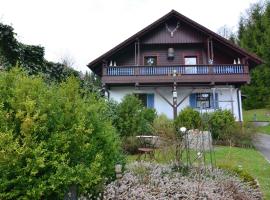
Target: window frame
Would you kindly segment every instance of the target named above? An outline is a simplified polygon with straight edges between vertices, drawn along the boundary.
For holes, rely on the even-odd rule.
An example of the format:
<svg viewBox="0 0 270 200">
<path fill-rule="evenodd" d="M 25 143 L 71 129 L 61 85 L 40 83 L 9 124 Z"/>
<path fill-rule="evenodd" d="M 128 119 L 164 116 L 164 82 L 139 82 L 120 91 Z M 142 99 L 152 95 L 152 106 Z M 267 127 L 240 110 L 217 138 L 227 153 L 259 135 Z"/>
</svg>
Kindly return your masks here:
<svg viewBox="0 0 270 200">
<path fill-rule="evenodd" d="M 208 106 L 203 107 L 202 109 L 211 109 L 211 93 L 207 92 L 202 92 L 204 93 L 194 93 L 196 94 L 195 98 L 195 102 L 196 108 L 200 108 L 198 109 L 202 108 L 198 106 L 198 102 L 208 102 Z M 208 97 L 201 97 L 198 95 L 202 95 L 204 94 L 208 94 Z M 198 98 L 209 98 L 206 100 L 198 100 Z"/>
<path fill-rule="evenodd" d="M 143 58 L 143 65 L 146 66 L 157 66 L 158 64 L 158 55 L 152 54 L 148 54 L 150 55 L 144 55 Z M 147 57 L 155 57 L 156 59 L 156 64 L 154 65 L 147 65 L 145 61 L 146 61 Z"/>
<path fill-rule="evenodd" d="M 191 55 L 189 56 L 184 56 L 184 65 L 188 65 L 186 66 L 193 65 L 198 65 L 198 56 L 196 55 L 197 56 Z M 186 64 L 186 58 L 196 58 L 196 64 Z"/>
</svg>

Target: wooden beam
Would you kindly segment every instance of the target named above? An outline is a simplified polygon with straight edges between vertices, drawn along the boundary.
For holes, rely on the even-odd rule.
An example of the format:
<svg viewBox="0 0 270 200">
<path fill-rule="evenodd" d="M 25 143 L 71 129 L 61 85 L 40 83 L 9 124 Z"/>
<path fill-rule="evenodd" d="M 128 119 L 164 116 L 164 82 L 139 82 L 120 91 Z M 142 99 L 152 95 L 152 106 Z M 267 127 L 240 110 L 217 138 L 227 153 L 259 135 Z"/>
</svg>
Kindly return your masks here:
<svg viewBox="0 0 270 200">
<path fill-rule="evenodd" d="M 164 99 L 170 106 L 174 107 L 172 103 L 162 94 L 161 95 L 160 90 L 159 92 L 157 88 L 154 88 L 154 89 L 160 97 Z"/>
<path fill-rule="evenodd" d="M 178 108 L 187 98 L 187 97 L 191 96 L 189 95 L 193 93 L 192 92 L 195 90 L 193 89 L 180 101 L 177 105 Z"/>
</svg>

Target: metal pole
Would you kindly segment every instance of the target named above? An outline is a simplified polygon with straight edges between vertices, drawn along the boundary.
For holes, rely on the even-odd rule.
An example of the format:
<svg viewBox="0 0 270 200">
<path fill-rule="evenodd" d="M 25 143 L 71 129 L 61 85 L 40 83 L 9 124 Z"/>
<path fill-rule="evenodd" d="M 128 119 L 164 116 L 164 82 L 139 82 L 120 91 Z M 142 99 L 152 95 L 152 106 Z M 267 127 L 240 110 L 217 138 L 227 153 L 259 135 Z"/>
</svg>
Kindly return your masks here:
<svg viewBox="0 0 270 200">
<path fill-rule="evenodd" d="M 173 82 L 174 80 L 173 87 L 173 111 L 174 121 L 177 117 L 177 90 L 176 75 L 176 70 L 174 70 L 173 73 Z"/>
</svg>

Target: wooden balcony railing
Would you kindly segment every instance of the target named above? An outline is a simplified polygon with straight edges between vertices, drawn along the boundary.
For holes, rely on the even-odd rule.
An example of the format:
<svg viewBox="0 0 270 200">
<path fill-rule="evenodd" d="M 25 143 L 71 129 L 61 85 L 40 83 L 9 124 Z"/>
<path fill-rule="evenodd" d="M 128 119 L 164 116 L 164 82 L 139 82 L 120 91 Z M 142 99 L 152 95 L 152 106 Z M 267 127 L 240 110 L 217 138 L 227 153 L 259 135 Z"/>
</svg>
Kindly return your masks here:
<svg viewBox="0 0 270 200">
<path fill-rule="evenodd" d="M 103 75 L 108 76 L 150 76 L 169 75 L 174 73 L 175 71 L 177 74 L 186 75 L 201 75 L 214 74 L 216 75 L 221 74 L 219 75 L 226 74 L 241 74 L 248 73 L 248 71 L 246 70 L 244 65 L 238 64 L 236 65 L 190 65 L 168 66 L 126 66 L 106 67 L 104 71 Z"/>
<path fill-rule="evenodd" d="M 239 64 L 233 65 L 188 65 L 166 66 L 116 66 L 104 67 L 103 70 L 102 82 L 106 84 L 124 84 L 143 83 L 147 84 L 164 83 L 170 83 L 174 80 L 180 83 L 190 83 L 194 84 L 199 83 L 226 83 L 224 84 L 231 83 L 244 84 L 250 82 L 249 70 L 248 66 Z M 173 80 L 172 74 L 176 72 L 177 76 Z"/>
</svg>

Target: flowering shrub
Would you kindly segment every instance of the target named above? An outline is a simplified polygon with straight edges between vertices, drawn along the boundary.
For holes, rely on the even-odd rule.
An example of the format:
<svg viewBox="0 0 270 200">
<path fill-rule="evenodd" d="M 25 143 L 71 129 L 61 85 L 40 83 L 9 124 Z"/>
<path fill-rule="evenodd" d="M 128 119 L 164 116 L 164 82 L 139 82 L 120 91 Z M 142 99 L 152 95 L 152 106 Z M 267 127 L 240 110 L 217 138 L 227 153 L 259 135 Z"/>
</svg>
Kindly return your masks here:
<svg viewBox="0 0 270 200">
<path fill-rule="evenodd" d="M 175 170 L 174 165 L 162 165 L 146 162 L 135 162 L 128 165 L 125 173 L 122 179 L 118 182 L 113 182 L 106 186 L 104 194 L 104 199 L 112 199 L 117 198 L 118 200 L 131 199 L 155 199 L 159 200 L 174 199 L 221 199 L 225 200 L 240 199 L 262 199 L 261 193 L 257 188 L 251 187 L 246 183 L 241 181 L 240 179 L 221 170 L 217 169 L 213 171 L 207 170 L 202 174 L 198 173 L 198 169 L 192 169 L 186 176 Z"/>
</svg>

